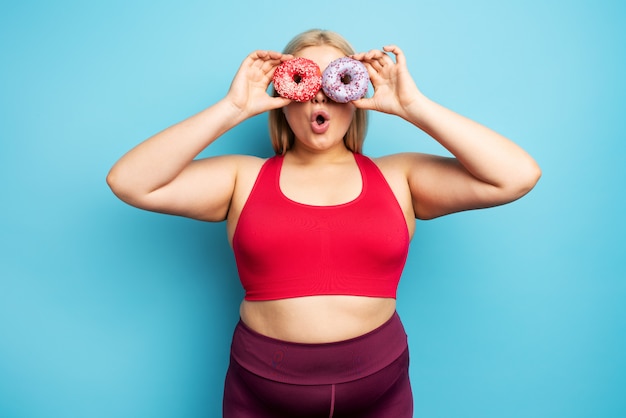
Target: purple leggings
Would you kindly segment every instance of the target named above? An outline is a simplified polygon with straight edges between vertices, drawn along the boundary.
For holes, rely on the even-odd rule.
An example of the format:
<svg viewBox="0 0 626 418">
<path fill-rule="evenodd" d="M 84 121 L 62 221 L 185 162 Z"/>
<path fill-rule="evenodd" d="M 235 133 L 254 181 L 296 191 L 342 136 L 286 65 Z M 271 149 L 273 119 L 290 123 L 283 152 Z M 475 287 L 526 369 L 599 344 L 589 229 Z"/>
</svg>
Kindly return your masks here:
<svg viewBox="0 0 626 418">
<path fill-rule="evenodd" d="M 321 344 L 307 344 L 287 342 L 264 336 L 252 330 L 240 321 L 235 330 L 231 350 L 231 361 L 226 377 L 223 408 L 223 418 L 304 418 L 308 417 L 333 418 L 349 417 L 370 418 L 377 417 L 412 418 L 413 401 L 408 371 L 409 359 L 406 333 L 396 312 L 392 318 L 380 327 L 360 337 L 340 342 Z"/>
</svg>

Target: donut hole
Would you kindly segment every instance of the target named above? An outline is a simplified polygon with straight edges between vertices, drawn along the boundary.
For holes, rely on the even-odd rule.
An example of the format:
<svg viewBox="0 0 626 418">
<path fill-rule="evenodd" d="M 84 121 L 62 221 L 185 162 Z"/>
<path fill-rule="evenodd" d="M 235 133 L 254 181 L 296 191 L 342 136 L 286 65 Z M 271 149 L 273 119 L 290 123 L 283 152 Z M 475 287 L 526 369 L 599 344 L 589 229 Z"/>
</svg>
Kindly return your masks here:
<svg viewBox="0 0 626 418">
<path fill-rule="evenodd" d="M 348 74 L 343 74 L 340 79 L 341 82 L 345 85 L 347 85 L 351 83 L 352 79 L 352 77 Z"/>
<path fill-rule="evenodd" d="M 293 81 L 297 84 L 299 84 L 302 80 L 302 76 L 299 74 L 294 74 L 293 77 Z"/>
</svg>

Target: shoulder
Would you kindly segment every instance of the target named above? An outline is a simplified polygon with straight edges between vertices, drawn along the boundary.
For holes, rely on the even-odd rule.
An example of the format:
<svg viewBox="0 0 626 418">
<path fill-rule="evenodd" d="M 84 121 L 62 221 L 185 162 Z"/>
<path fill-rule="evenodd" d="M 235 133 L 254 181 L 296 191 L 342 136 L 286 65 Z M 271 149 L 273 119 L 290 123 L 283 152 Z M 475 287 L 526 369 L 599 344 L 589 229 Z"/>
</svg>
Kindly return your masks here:
<svg viewBox="0 0 626 418">
<path fill-rule="evenodd" d="M 385 175 L 402 176 L 409 181 L 417 181 L 425 176 L 429 176 L 437 172 L 442 169 L 448 169 L 451 165 L 455 165 L 456 159 L 449 157 L 431 154 L 411 152 L 406 152 L 373 158 L 373 160 Z"/>
<path fill-rule="evenodd" d="M 250 155 L 236 154 L 227 154 L 225 155 L 211 156 L 196 160 L 195 163 L 203 165 L 220 164 L 232 166 L 234 168 L 246 168 L 261 165 L 268 159 Z"/>
<path fill-rule="evenodd" d="M 240 215 L 254 187 L 260 172 L 266 162 L 270 161 L 273 157 L 267 158 L 263 158 L 251 156 L 239 155 L 225 156 L 226 160 L 233 164 L 237 169 L 237 173 L 231 201 L 227 217 L 227 229 L 229 240 L 232 244 L 235 229 Z"/>
<path fill-rule="evenodd" d="M 418 158 L 418 154 L 402 153 L 374 157 L 370 156 L 365 156 L 368 158 L 376 165 L 392 188 L 396 188 L 407 183 L 408 177 L 408 167 L 415 164 L 411 162 Z"/>
<path fill-rule="evenodd" d="M 218 174 L 225 178 L 230 178 L 234 181 L 238 179 L 259 171 L 263 165 L 269 159 L 248 155 L 232 154 L 227 155 L 211 156 L 195 160 L 193 163 L 200 171 L 209 174 Z"/>
<path fill-rule="evenodd" d="M 213 193 L 221 191 L 231 199 L 236 199 L 243 191 L 251 189 L 254 182 L 264 164 L 269 159 L 255 156 L 238 154 L 229 154 L 225 155 L 212 156 L 192 161 L 195 168 L 197 182 L 207 188 Z"/>
<path fill-rule="evenodd" d="M 396 176 L 398 175 L 402 175 L 408 178 L 411 171 L 422 164 L 427 164 L 440 157 L 428 154 L 411 152 L 392 154 L 377 157 L 370 157 L 383 173 Z"/>
<path fill-rule="evenodd" d="M 420 159 L 423 154 L 416 154 L 404 153 L 402 154 L 395 154 L 377 157 L 369 157 L 379 169 L 390 188 L 394 194 L 399 205 L 405 217 L 410 236 L 412 236 L 415 226 L 415 214 L 409 180 L 409 167 L 416 159 Z"/>
<path fill-rule="evenodd" d="M 440 184 L 435 179 L 439 178 L 445 171 L 449 171 L 451 165 L 455 164 L 455 159 L 432 154 L 409 152 L 383 156 L 372 159 L 387 180 L 392 186 L 399 187 L 400 184 L 407 187 L 408 192 L 414 197 L 421 189 L 430 184 Z"/>
<path fill-rule="evenodd" d="M 269 161 L 273 159 L 273 157 L 265 158 L 246 155 L 230 155 L 217 158 L 223 158 L 226 163 L 231 165 L 235 171 L 235 182 L 233 196 L 233 205 L 236 206 L 245 202 L 253 187 L 264 165 Z"/>
<path fill-rule="evenodd" d="M 422 153 L 414 152 L 405 152 L 399 153 L 386 155 L 377 157 L 370 157 L 377 165 L 382 166 L 394 166 L 398 168 L 404 167 L 407 165 L 412 165 L 417 162 L 428 162 L 442 157 L 431 154 Z"/>
</svg>

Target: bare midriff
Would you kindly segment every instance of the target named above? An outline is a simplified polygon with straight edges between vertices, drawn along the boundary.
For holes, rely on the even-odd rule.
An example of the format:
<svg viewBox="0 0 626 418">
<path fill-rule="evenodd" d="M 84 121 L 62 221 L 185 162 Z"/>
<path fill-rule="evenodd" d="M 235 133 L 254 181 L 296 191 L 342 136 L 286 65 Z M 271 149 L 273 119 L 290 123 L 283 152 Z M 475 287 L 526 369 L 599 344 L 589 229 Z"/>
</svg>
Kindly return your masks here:
<svg viewBox="0 0 626 418">
<path fill-rule="evenodd" d="M 279 340 L 302 343 L 324 343 L 341 341 L 357 337 L 373 330 L 384 324 L 394 314 L 396 307 L 396 300 L 392 298 L 386 298 L 334 295 L 322 295 L 266 301 L 243 301 L 240 308 L 241 319 L 248 327 L 261 334 Z"/>
</svg>

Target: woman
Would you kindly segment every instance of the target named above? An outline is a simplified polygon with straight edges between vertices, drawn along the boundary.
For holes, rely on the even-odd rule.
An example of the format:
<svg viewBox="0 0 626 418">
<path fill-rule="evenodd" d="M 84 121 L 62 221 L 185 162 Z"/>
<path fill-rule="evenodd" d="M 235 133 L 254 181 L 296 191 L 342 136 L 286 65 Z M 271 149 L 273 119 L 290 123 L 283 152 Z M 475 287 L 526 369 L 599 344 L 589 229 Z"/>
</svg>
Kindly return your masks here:
<svg viewBox="0 0 626 418">
<path fill-rule="evenodd" d="M 403 52 L 396 45 L 357 54 L 340 34 L 315 29 L 296 36 L 282 53 L 256 50 L 244 60 L 224 98 L 203 111 L 153 136 L 123 156 L 113 167 L 106 181 L 118 197 L 139 208 L 207 221 L 225 221 L 246 296 L 240 307 L 241 320 L 235 331 L 224 393 L 224 417 L 412 417 L 412 399 L 408 372 L 408 352 L 404 330 L 395 310 L 397 286 L 417 219 L 429 219 L 460 211 L 501 205 L 519 198 L 531 190 L 540 177 L 540 168 L 526 152 L 506 138 L 429 100 L 420 92 L 408 71 Z M 313 60 L 323 71 L 332 60 L 348 55 L 366 65 L 374 91 L 372 96 L 341 105 L 328 99 L 321 89 L 311 101 L 300 103 L 266 93 L 276 67 L 290 59 L 301 56 Z M 409 152 L 370 160 L 360 153 L 365 133 L 367 109 L 399 116 L 430 135 L 454 155 L 454 159 Z M 270 110 L 270 133 L 277 156 L 267 159 L 237 154 L 195 160 L 201 151 L 241 121 Z"/>
</svg>

